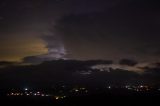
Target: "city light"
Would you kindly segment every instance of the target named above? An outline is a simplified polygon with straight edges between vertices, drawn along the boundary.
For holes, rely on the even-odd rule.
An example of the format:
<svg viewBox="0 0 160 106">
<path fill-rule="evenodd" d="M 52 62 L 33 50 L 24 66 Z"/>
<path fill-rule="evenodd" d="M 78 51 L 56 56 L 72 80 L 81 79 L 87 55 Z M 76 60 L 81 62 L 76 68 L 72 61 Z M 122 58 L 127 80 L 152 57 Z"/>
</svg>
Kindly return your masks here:
<svg viewBox="0 0 160 106">
<path fill-rule="evenodd" d="M 77 89 L 74 91 L 78 92 L 80 90 Z"/>
<path fill-rule="evenodd" d="M 57 100 L 60 98 L 57 96 L 54 98 Z"/>
<path fill-rule="evenodd" d="M 69 90 L 66 86 L 64 89 L 56 89 L 55 94 L 53 93 L 49 93 L 45 90 L 43 91 L 39 89 L 40 90 L 28 90 L 28 88 L 23 89 L 25 90 L 15 89 L 11 89 L 11 91 L 6 92 L 6 96 L 25 96 L 29 97 L 33 96 L 40 97 L 54 97 L 57 101 L 58 99 L 62 99 L 66 98 L 66 96 L 75 96 L 85 95 L 89 95 L 88 91 L 89 92 L 92 93 L 92 89 L 91 92 L 88 88 L 84 87 L 71 87 Z M 157 89 L 155 90 L 160 91 L 160 88 L 155 88 L 151 86 L 145 85 L 133 85 L 129 84 L 131 85 L 116 86 L 112 85 L 107 86 L 107 90 L 110 92 L 113 90 L 111 89 L 116 90 L 116 89 L 119 90 L 127 90 L 132 92 L 145 93 L 143 92 L 149 93 L 151 91 Z M 101 89 L 95 88 L 99 90 Z M 65 96 L 63 95 L 67 95 Z"/>
<path fill-rule="evenodd" d="M 28 88 L 24 88 L 25 91 L 28 91 Z"/>
<path fill-rule="evenodd" d="M 108 86 L 108 89 L 111 89 L 111 86 Z"/>
</svg>

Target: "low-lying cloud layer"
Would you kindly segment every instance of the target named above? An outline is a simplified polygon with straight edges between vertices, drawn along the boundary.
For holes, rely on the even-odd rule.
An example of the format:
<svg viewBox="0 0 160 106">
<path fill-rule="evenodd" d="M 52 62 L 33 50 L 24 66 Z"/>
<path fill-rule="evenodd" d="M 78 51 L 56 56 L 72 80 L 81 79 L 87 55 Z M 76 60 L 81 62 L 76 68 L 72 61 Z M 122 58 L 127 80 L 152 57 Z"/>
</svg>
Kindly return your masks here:
<svg viewBox="0 0 160 106">
<path fill-rule="evenodd" d="M 160 81 L 160 67 L 147 67 L 149 68 L 144 67 L 143 69 L 143 73 L 139 73 L 118 67 L 117 68 L 111 67 L 113 66 L 112 61 L 103 61 L 99 60 L 93 61 L 85 61 L 65 60 L 57 60 L 55 61 L 49 61 L 38 65 L 20 66 L 15 66 L 15 65 L 4 68 L 0 68 L 0 88 L 11 87 L 30 86 L 37 87 L 39 86 L 50 87 L 55 84 L 59 82 L 61 82 L 69 84 L 86 84 L 92 86 L 96 86 L 108 84 L 114 85 L 115 84 L 123 85 L 128 84 L 143 84 L 154 85 L 158 86 Z M 90 68 L 98 65 L 101 64 L 101 67 L 97 68 Z M 102 67 L 102 65 L 108 66 L 108 68 Z M 103 69 L 104 71 L 100 70 Z"/>
</svg>

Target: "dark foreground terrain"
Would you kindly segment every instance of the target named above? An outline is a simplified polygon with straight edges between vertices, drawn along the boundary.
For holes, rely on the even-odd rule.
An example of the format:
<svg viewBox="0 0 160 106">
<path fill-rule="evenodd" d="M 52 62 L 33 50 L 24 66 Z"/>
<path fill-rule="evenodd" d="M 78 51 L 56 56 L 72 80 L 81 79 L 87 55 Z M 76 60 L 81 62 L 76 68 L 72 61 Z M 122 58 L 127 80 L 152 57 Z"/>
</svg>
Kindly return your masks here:
<svg viewBox="0 0 160 106">
<path fill-rule="evenodd" d="M 156 106 L 160 104 L 159 100 L 160 96 L 149 96 L 151 95 L 145 96 L 147 95 L 143 96 L 114 96 L 96 95 L 89 95 L 91 96 L 86 96 L 72 97 L 64 98 L 66 99 L 61 99 L 57 100 L 51 97 L 1 97 L 0 100 L 0 105 L 3 106 L 89 106 L 96 105 L 94 106 L 107 105 L 113 106 L 111 105 L 119 105 L 128 106 L 132 105 L 136 106 L 143 105 L 149 105 Z"/>
</svg>

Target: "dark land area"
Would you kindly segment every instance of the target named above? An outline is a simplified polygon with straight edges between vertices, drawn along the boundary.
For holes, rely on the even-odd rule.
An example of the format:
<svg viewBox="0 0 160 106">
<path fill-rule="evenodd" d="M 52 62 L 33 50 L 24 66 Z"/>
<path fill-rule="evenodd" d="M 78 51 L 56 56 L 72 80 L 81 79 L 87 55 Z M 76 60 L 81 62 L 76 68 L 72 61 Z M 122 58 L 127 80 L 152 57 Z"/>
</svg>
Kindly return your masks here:
<svg viewBox="0 0 160 106">
<path fill-rule="evenodd" d="M 118 89 L 114 90 L 112 90 L 105 92 L 101 93 L 97 93 L 86 95 L 79 95 L 69 96 L 65 98 L 57 98 L 59 99 L 54 98 L 54 96 L 43 97 L 39 96 L 4 96 L 4 95 L 0 97 L 0 104 L 6 106 L 12 106 L 10 105 L 19 106 L 92 106 L 97 105 L 95 106 L 104 105 L 121 105 L 126 106 L 135 105 L 133 106 L 142 105 L 151 105 L 153 106 L 158 105 L 160 104 L 159 102 L 160 92 L 156 91 L 142 92 L 136 92 L 124 90 Z"/>
<path fill-rule="evenodd" d="M 95 96 L 91 95 L 93 96 L 75 97 L 67 98 L 63 100 L 58 100 L 58 101 L 51 98 L 50 97 L 44 98 L 38 97 L 40 98 L 25 98 L 27 97 L 20 98 L 16 97 L 16 98 L 9 97 L 3 98 L 1 98 L 1 105 L 3 104 L 5 106 L 9 106 L 13 105 L 18 106 L 54 106 L 84 106 L 97 105 L 97 106 L 105 104 L 103 105 L 126 105 L 124 106 L 131 105 L 145 105 L 149 104 L 154 106 L 155 105 L 159 105 L 159 96 L 126 96 L 111 96 L 93 95 Z"/>
</svg>

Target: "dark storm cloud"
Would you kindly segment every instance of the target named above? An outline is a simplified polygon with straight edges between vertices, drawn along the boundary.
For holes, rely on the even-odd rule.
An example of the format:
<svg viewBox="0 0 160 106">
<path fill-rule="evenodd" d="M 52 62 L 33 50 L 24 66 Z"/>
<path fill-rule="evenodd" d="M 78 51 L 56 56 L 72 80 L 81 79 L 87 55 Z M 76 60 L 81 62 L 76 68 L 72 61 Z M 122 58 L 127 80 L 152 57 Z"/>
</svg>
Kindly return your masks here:
<svg viewBox="0 0 160 106">
<path fill-rule="evenodd" d="M 106 10 L 106 9 L 114 7 L 118 4 L 119 4 L 119 0 L 111 0 L 113 1 L 107 0 L 74 0 L 71 0 L 67 1 L 60 1 L 67 5 L 63 6 L 66 8 L 67 12 L 62 13 L 61 17 L 59 17 L 59 20 L 66 18 L 66 16 L 70 16 L 72 14 L 80 16 L 82 15 L 82 16 L 86 14 L 91 14 L 96 12 L 100 12 Z M 60 30 L 59 31 L 59 26 L 62 27 L 66 27 L 68 26 L 64 26 L 62 22 L 62 25 L 61 22 L 59 23 L 58 24 L 56 20 L 52 28 L 50 28 L 51 30 L 42 36 L 42 39 L 47 42 L 47 47 L 49 50 L 49 54 L 51 58 L 54 54 L 56 59 L 56 57 L 61 58 L 65 58 L 80 59 L 75 57 L 73 55 L 77 53 L 68 53 L 68 48 L 66 48 L 66 43 L 65 45 L 66 40 L 63 35 L 65 32 L 66 31 Z M 77 35 L 76 35 L 72 37 L 68 36 L 68 34 L 66 33 L 66 37 L 68 37 L 68 39 L 74 39 L 76 40 L 80 38 L 82 36 Z M 74 41 L 72 45 L 77 45 Z M 68 17 L 72 20 L 73 19 L 72 17 Z M 62 33 L 56 33 L 60 31 Z M 88 55 L 87 51 L 86 54 Z M 84 42 L 79 42 L 82 43 Z M 92 58 L 87 58 L 90 59 Z M 74 25 L 73 27 L 75 27 Z M 86 36 L 85 34 L 84 36 Z M 76 37 L 76 39 L 74 38 Z M 78 41 L 77 43 L 79 43 Z M 99 59 L 98 57 L 97 59 Z M 67 31 L 67 28 L 66 29 Z"/>
<path fill-rule="evenodd" d="M 160 63 L 158 62 L 159 63 L 155 63 L 155 66 L 160 67 Z"/>
<path fill-rule="evenodd" d="M 87 13 L 104 10 L 104 9 L 113 7 L 116 3 L 117 4 L 119 0 L 115 0 L 111 1 L 107 0 L 87 0 L 89 1 L 83 0 L 39 0 L 37 3 L 37 0 L 1 0 L 0 3 L 0 9 L 1 7 L 0 16 L 0 29 L 1 39 L 0 41 L 5 41 L 5 44 L 1 44 L 3 45 L 7 45 L 8 41 L 7 40 L 13 37 L 17 39 L 17 36 L 23 36 L 20 38 L 24 38 L 21 40 L 28 38 L 28 36 L 32 36 L 43 39 L 46 43 L 46 47 L 48 48 L 48 57 L 45 58 L 49 58 L 55 59 L 59 58 L 63 58 L 66 53 L 63 42 L 63 41 L 58 33 L 58 35 L 53 32 L 52 32 L 51 36 L 47 34 L 43 34 L 49 31 L 48 30 L 57 21 L 57 19 L 61 18 L 65 15 L 73 13 L 74 14 L 80 14 Z M 27 54 L 25 53 L 21 53 L 20 55 L 24 55 L 23 56 L 19 56 L 19 54 L 16 55 L 18 56 L 10 56 L 10 59 L 11 58 L 16 61 L 21 59 L 25 56 L 27 56 Z M 28 53 L 28 56 L 33 56 L 37 54 L 34 52 Z M 4 58 L 0 60 L 12 60 L 7 58 L 8 56 L 3 56 Z M 7 53 L 12 51 L 10 50 L 5 49 L 4 53 Z M 46 55 L 46 53 L 39 53 L 38 51 L 37 55 L 44 54 Z M 17 48 L 16 50 L 13 50 L 18 52 L 20 50 Z M 32 48 L 29 45 L 28 48 Z M 13 40 L 12 42 L 17 42 Z M 45 45 L 44 42 L 43 45 Z"/>
<path fill-rule="evenodd" d="M 138 62 L 134 60 L 128 59 L 123 59 L 119 61 L 119 64 L 122 65 L 134 66 L 138 64 Z"/>
<path fill-rule="evenodd" d="M 39 56 L 29 56 L 24 58 L 23 59 L 23 63 L 40 63 L 44 61 L 44 59 Z"/>
<path fill-rule="evenodd" d="M 97 58 L 103 59 L 104 58 L 112 58 L 116 59 L 123 58 L 132 58 L 144 61 L 158 61 L 160 56 L 156 55 L 160 49 L 159 46 L 160 45 L 159 40 L 160 40 L 159 33 L 160 35 L 159 27 L 159 23 L 157 23 L 160 16 L 159 11 L 158 13 L 159 8 L 156 2 L 150 1 L 133 1 L 131 2 L 127 2 L 120 4 L 122 5 L 117 5 L 109 10 L 95 12 L 93 13 L 73 14 L 65 16 L 58 21 L 55 27 L 56 34 L 62 36 L 64 41 L 65 47 L 70 55 L 70 58 L 86 59 Z"/>
<path fill-rule="evenodd" d="M 60 58 L 83 59 L 105 59 L 118 60 L 122 58 L 131 58 L 136 59 L 139 61 L 159 61 L 159 56 L 160 46 L 159 39 L 160 41 L 159 33 L 160 35 L 159 26 L 160 23 L 159 18 L 160 18 L 158 1 L 148 0 L 93 0 L 39 0 L 37 3 L 37 0 L 0 0 L 0 7 L 1 8 L 0 15 L 0 33 L 1 41 L 6 41 L 3 45 L 7 45 L 8 43 L 7 39 L 17 38 L 17 36 L 22 36 L 21 38 L 25 39 L 33 36 L 38 39 L 42 39 L 46 43 L 38 42 L 35 44 L 44 46 L 40 48 L 42 49 L 37 49 L 38 53 L 33 53 L 32 49 L 26 49 L 25 53 L 18 54 L 11 60 L 18 60 L 28 56 L 39 56 L 40 55 L 46 59 L 50 58 L 55 59 Z M 10 53 L 11 51 L 5 49 L 4 54 Z M 17 50 L 17 52 L 22 49 L 15 48 L 12 52 L 13 51 Z M 24 47 L 34 48 L 30 46 L 26 46 Z M 47 50 L 43 51 L 44 49 L 48 49 L 48 52 L 46 53 Z M 16 47 L 21 44 L 15 44 Z M 29 53 L 26 51 L 32 51 Z M 14 40 L 11 42 L 15 42 Z"/>
</svg>

